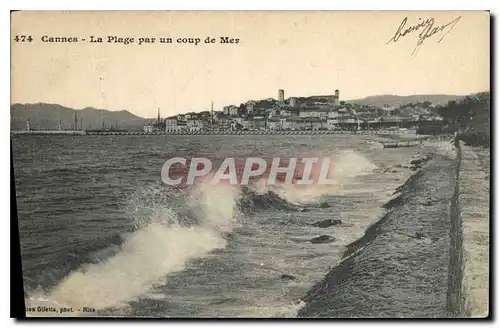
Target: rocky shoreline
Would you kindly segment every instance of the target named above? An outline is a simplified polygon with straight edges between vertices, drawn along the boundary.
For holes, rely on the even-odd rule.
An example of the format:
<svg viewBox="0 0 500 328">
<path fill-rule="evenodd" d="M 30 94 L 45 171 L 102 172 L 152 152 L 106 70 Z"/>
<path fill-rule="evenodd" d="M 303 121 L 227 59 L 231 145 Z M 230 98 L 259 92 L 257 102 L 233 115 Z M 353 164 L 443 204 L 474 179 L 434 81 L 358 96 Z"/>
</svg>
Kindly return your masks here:
<svg viewBox="0 0 500 328">
<path fill-rule="evenodd" d="M 451 239 L 450 202 L 455 191 L 458 163 L 457 159 L 437 154 L 426 154 L 411 160 L 409 168 L 416 171 L 404 184 L 395 191 L 396 196 L 384 206 L 388 212 L 377 222 L 368 228 L 363 237 L 348 245 L 341 261 L 328 273 L 324 279 L 311 288 L 303 300 L 306 304 L 298 312 L 299 317 L 370 318 L 380 317 L 431 318 L 446 318 L 452 316 L 448 305 L 449 277 Z"/>
</svg>

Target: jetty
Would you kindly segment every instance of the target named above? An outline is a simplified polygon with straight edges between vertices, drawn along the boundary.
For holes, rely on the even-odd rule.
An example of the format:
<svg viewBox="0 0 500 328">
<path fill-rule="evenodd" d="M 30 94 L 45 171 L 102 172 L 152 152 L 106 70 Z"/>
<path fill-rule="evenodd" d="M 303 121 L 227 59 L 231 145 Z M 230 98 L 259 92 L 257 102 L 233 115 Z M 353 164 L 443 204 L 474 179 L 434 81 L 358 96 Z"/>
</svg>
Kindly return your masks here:
<svg viewBox="0 0 500 328">
<path fill-rule="evenodd" d="M 11 131 L 11 134 L 18 135 L 86 135 L 86 131 L 84 130 L 14 130 L 16 131 Z"/>
</svg>

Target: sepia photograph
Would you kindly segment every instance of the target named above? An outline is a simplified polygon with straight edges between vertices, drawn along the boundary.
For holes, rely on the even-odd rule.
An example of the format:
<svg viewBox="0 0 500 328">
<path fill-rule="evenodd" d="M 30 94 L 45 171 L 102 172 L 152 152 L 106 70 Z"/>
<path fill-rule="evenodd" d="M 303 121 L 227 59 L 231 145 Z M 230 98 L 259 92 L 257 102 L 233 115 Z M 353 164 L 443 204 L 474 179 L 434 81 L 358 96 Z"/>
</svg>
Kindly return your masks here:
<svg viewBox="0 0 500 328">
<path fill-rule="evenodd" d="M 490 11 L 25 11 L 11 11 L 10 54 L 11 233 L 18 234 L 19 245 L 11 244 L 11 260 L 19 261 L 19 272 L 11 271 L 11 294 L 22 300 L 19 318 L 168 318 L 409 319 L 491 319 L 490 298 L 490 196 L 491 172 Z"/>
</svg>

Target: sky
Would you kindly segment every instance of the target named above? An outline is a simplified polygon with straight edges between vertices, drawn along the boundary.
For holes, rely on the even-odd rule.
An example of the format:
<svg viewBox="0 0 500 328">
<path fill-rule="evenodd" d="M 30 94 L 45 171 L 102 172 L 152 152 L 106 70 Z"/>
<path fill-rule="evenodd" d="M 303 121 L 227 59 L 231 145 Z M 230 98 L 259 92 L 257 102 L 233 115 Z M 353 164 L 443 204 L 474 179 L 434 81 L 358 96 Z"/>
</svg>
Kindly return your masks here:
<svg viewBox="0 0 500 328">
<path fill-rule="evenodd" d="M 490 89 L 490 15 L 484 11 L 402 12 L 398 11 L 348 12 L 319 11 L 187 12 L 25 12 L 12 13 L 11 74 L 11 103 L 54 103 L 77 109 L 88 107 L 112 110 L 127 110 L 141 117 L 155 117 L 159 106 L 163 117 L 179 113 L 208 110 L 213 100 L 215 110 L 221 110 L 222 106 L 278 96 L 278 89 L 285 89 L 285 97 L 333 94 L 339 88 L 341 101 L 382 94 L 408 95 L 417 94 L 452 94 L 463 95 Z M 406 29 L 434 18 L 434 29 L 452 22 L 424 40 L 416 55 L 412 53 L 424 28 L 404 33 Z M 42 42 L 50 37 L 76 37 L 78 42 Z M 107 42 L 109 37 L 134 38 L 134 43 Z M 177 43 L 178 38 L 200 38 L 201 44 Z M 15 36 L 32 36 L 33 42 L 15 42 Z M 239 39 L 238 43 L 220 43 L 220 37 Z M 154 38 L 156 43 L 138 44 L 139 38 Z M 90 36 L 104 38 L 102 43 L 89 43 Z M 159 37 L 171 38 L 173 43 L 159 43 Z M 403 35 L 395 38 L 405 16 L 407 23 L 399 30 Z M 203 43 L 207 37 L 215 38 L 216 43 Z"/>
</svg>

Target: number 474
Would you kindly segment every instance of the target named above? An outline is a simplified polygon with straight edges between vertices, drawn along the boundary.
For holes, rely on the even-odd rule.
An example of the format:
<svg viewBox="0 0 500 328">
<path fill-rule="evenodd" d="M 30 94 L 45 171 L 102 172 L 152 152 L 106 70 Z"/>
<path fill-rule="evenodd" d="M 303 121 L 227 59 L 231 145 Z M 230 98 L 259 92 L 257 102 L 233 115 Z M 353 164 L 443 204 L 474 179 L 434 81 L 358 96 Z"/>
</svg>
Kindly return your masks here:
<svg viewBox="0 0 500 328">
<path fill-rule="evenodd" d="M 29 36 L 23 35 L 16 35 L 14 39 L 17 42 L 32 42 L 33 40 L 32 36 L 30 34 Z"/>
</svg>

